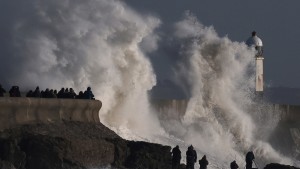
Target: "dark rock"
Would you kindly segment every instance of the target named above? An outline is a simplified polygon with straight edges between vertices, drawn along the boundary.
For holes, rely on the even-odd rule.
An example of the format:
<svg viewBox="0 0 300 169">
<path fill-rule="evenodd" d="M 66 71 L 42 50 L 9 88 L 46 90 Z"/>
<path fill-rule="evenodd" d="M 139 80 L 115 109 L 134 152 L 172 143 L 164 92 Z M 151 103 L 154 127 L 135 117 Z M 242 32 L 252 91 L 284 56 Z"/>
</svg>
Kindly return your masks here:
<svg viewBox="0 0 300 169">
<path fill-rule="evenodd" d="M 0 159 L 0 169 L 15 169 L 14 165 L 9 162 L 5 161 L 1 161 Z"/>
<path fill-rule="evenodd" d="M 9 162 L 15 166 L 17 168 L 24 168 L 26 155 L 24 152 L 22 152 L 18 144 L 18 140 L 14 139 L 9 139 L 5 140 L 0 140 L 0 157 L 1 159 Z"/>
<path fill-rule="evenodd" d="M 292 166 L 279 164 L 273 163 L 267 165 L 263 168 L 266 169 L 300 169 Z"/>
<path fill-rule="evenodd" d="M 120 169 L 127 169 L 125 168 L 137 169 L 141 168 L 146 169 L 167 169 L 171 168 L 171 155 L 170 153 L 171 147 L 143 142 L 136 142 L 124 140 L 108 128 L 101 124 L 91 124 L 79 122 L 61 122 L 61 123 L 25 125 L 10 129 L 0 132 L 0 161 L 1 168 L 37 169 L 41 168 L 46 169 L 74 169 L 97 168 L 110 165 Z"/>
<path fill-rule="evenodd" d="M 157 169 L 170 169 L 172 168 L 171 163 L 171 155 L 170 150 L 171 152 L 171 147 L 167 146 L 163 146 L 158 144 L 151 144 L 144 142 L 134 142 L 132 141 L 128 143 L 128 147 L 130 148 L 130 153 L 126 161 L 125 166 L 129 168 L 135 168 L 142 169 L 146 168 Z"/>
<path fill-rule="evenodd" d="M 184 164 L 180 164 L 179 169 L 186 169 L 186 165 Z"/>
</svg>

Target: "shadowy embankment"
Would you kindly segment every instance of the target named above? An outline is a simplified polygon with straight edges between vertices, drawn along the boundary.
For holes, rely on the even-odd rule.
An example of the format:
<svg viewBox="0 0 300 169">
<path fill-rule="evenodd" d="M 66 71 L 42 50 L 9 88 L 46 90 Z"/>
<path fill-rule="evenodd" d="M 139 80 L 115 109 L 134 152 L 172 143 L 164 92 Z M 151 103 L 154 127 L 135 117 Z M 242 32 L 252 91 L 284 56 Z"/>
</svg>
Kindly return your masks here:
<svg viewBox="0 0 300 169">
<path fill-rule="evenodd" d="M 274 163 L 272 163 L 267 165 L 263 168 L 266 169 L 299 169 L 299 168 L 287 165 L 278 164 Z"/>
<path fill-rule="evenodd" d="M 17 168 L 24 169 L 69 169 L 98 168 L 106 166 L 111 166 L 117 168 L 130 168 L 157 169 L 155 168 L 167 169 L 171 168 L 171 155 L 170 153 L 171 147 L 143 142 L 137 142 L 124 140 L 102 124 L 91 124 L 79 122 L 68 122 L 64 121 L 60 123 L 24 125 L 0 132 L 0 168 L 7 169 Z"/>
</svg>

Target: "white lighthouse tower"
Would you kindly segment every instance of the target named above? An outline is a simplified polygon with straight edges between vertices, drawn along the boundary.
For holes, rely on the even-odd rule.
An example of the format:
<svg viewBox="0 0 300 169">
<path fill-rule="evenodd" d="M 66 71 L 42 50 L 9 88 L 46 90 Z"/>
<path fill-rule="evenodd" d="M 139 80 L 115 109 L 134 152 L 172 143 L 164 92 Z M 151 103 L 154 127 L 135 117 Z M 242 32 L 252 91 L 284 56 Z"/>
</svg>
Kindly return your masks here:
<svg viewBox="0 0 300 169">
<path fill-rule="evenodd" d="M 263 52 L 263 44 L 261 39 L 257 36 L 255 30 L 254 32 L 253 30 L 252 35 L 246 42 L 246 43 L 249 47 L 253 47 L 255 48 L 257 52 L 255 56 L 256 62 L 256 93 L 261 94 L 263 94 L 262 93 L 264 89 L 263 67 L 263 59 L 264 61 Z"/>
</svg>

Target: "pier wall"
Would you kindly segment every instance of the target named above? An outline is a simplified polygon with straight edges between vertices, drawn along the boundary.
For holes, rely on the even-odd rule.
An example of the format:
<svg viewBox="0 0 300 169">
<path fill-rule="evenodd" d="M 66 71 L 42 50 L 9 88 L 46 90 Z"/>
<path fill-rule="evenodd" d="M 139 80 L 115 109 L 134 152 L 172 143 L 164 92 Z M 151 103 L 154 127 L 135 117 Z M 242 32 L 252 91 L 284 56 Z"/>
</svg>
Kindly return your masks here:
<svg viewBox="0 0 300 169">
<path fill-rule="evenodd" d="M 188 104 L 188 100 L 183 100 L 161 99 L 155 99 L 157 100 L 152 100 L 152 104 L 159 113 L 160 111 L 160 116 L 168 118 L 171 116 L 175 117 L 182 116 L 183 116 L 187 108 Z M 281 114 L 281 119 L 283 120 L 296 121 L 300 121 L 300 105 L 277 104 L 276 104 L 273 104 L 273 111 Z"/>
<path fill-rule="evenodd" d="M 91 123 L 100 123 L 99 114 L 102 105 L 101 101 L 95 100 L 71 99 L 62 99 L 28 98 L 22 97 L 16 98 L 6 97 L 2 97 L 0 100 L 0 130 L 10 128 L 19 125 L 35 123 L 49 123 L 58 122 L 63 120 L 70 121 L 77 121 Z"/>
<path fill-rule="evenodd" d="M 290 121 L 300 121 L 300 105 L 295 105 L 279 104 L 274 104 L 274 111 L 280 110 L 278 111 L 280 111 L 282 115 L 282 119 Z"/>
</svg>

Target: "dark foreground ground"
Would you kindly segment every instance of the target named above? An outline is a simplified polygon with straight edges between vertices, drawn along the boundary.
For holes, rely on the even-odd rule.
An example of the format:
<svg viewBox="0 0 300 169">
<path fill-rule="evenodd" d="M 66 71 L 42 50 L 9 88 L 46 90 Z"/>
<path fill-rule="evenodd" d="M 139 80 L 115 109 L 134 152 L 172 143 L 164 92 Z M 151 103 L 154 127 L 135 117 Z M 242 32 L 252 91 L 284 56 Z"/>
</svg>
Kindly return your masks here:
<svg viewBox="0 0 300 169">
<path fill-rule="evenodd" d="M 110 165 L 119 168 L 157 168 L 166 169 L 171 168 L 171 155 L 170 153 L 171 147 L 141 142 L 128 141 L 121 138 L 102 124 L 89 124 L 78 122 L 63 122 L 58 124 L 43 124 L 27 125 L 7 130 L 0 132 L 0 168 L 37 169 L 66 169 L 97 168 Z"/>
<path fill-rule="evenodd" d="M 152 143 L 128 141 L 123 139 L 102 124 L 90 124 L 78 122 L 62 122 L 53 124 L 37 124 L 21 126 L 0 132 L 0 169 L 80 169 L 101 168 L 107 166 L 120 169 L 171 169 L 171 147 Z M 295 167 L 274 164 L 270 164 L 265 167 L 267 169 L 291 169 Z M 181 168 L 185 168 L 183 164 Z"/>
</svg>

